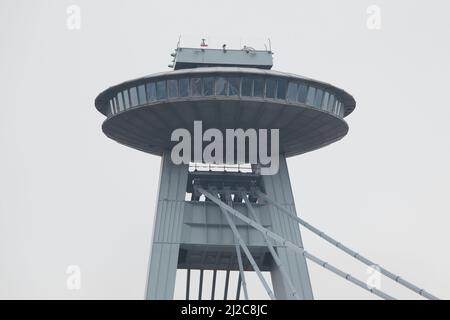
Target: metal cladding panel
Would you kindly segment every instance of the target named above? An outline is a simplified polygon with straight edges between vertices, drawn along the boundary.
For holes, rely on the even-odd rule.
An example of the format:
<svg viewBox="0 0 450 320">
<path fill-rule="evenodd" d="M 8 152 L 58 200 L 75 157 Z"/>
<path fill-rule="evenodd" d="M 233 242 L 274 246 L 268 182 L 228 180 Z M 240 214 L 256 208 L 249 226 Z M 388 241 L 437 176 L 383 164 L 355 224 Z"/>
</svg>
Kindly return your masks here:
<svg viewBox="0 0 450 320">
<path fill-rule="evenodd" d="M 186 186 L 187 182 L 188 166 L 183 164 L 181 165 L 174 165 L 170 157 L 170 153 L 163 155 L 162 162 L 162 169 L 160 179 L 160 185 L 158 195 L 158 200 L 165 200 L 180 201 L 184 202 L 185 198 Z"/>
<path fill-rule="evenodd" d="M 146 292 L 146 299 L 172 299 L 174 289 L 181 235 L 181 228 L 183 220 L 185 190 L 186 188 L 188 170 L 186 165 L 182 165 L 176 166 L 172 163 L 169 155 L 165 154 L 162 159 L 158 197 L 153 233 L 152 249 L 150 259 Z"/>
<path fill-rule="evenodd" d="M 167 244 L 153 243 L 152 248 L 152 252 L 149 269 L 148 280 L 146 291 L 146 300 L 169 300 L 173 299 L 173 294 L 175 286 L 177 261 L 178 260 L 179 244 L 173 244 L 165 243 Z"/>
<path fill-rule="evenodd" d="M 280 259 L 286 267 L 288 273 L 299 295 L 304 299 L 312 299 L 313 297 L 311 285 L 305 257 L 282 246 L 275 244 Z M 295 205 L 290 183 L 286 160 L 281 154 L 278 174 L 269 176 L 263 176 L 263 180 L 266 193 L 273 199 L 291 211 L 293 215 L 296 215 Z M 268 205 L 271 214 L 273 231 L 288 240 L 302 247 L 303 247 L 301 236 L 298 224 L 294 224 L 290 219 L 278 211 L 276 207 Z M 272 277 L 273 285 L 277 298 L 285 299 L 287 296 L 287 290 L 277 269 L 272 272 Z"/>
<path fill-rule="evenodd" d="M 153 242 L 170 243 L 179 243 L 181 238 L 181 230 L 183 215 L 184 207 L 184 203 L 179 201 L 167 200 L 159 200 L 157 206 L 157 215 L 155 219 Z"/>
<path fill-rule="evenodd" d="M 174 165 L 171 160 L 169 154 L 165 154 L 162 158 L 162 168 L 160 176 L 160 181 L 154 227 L 153 241 L 156 242 L 180 243 L 181 227 L 183 219 L 183 214 L 185 202 L 184 200 L 185 196 L 188 172 L 187 165 Z"/>
<path fill-rule="evenodd" d="M 182 228 L 181 241 L 184 244 L 213 245 L 232 246 L 234 251 L 235 239 L 226 219 L 218 206 L 209 202 L 188 202 L 185 206 L 184 220 Z M 266 246 L 264 239 L 261 233 L 240 220 L 235 219 L 235 223 L 243 239 L 248 246 Z M 260 211 L 258 207 L 255 207 L 255 210 L 261 217 L 262 222 L 265 227 L 270 227 L 269 219 L 267 215 L 264 211 Z M 248 216 L 247 210 L 244 204 L 234 204 L 235 209 Z"/>
<path fill-rule="evenodd" d="M 236 241 L 235 237 L 221 209 L 215 204 L 209 201 L 188 201 L 185 206 L 184 220 L 180 250 L 180 258 L 178 262 L 178 268 L 188 269 L 239 270 L 235 247 Z M 238 219 L 233 219 L 243 240 L 246 244 L 253 257 L 261 270 L 269 272 L 272 268 L 272 260 L 263 236 L 260 232 Z M 255 211 L 261 216 L 262 224 L 266 227 L 270 227 L 270 219 L 267 215 L 267 210 L 258 210 L 264 206 L 256 207 Z M 233 207 L 247 216 L 247 207 L 242 203 L 233 203 Z M 252 265 L 244 255 L 242 259 L 244 270 L 249 271 L 254 271 Z"/>
</svg>

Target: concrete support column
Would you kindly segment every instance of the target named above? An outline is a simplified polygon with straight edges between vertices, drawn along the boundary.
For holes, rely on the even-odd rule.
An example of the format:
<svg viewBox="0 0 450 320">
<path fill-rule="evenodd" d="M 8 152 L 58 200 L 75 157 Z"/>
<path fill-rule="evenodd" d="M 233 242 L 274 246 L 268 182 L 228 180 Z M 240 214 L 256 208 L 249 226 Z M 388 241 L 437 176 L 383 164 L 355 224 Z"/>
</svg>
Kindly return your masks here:
<svg viewBox="0 0 450 320">
<path fill-rule="evenodd" d="M 185 196 L 188 172 L 188 165 L 174 165 L 170 158 L 170 153 L 165 153 L 162 158 L 161 168 L 159 180 L 159 187 L 153 231 L 153 239 L 149 264 L 146 291 L 146 299 L 151 300 L 169 300 L 173 298 L 181 235 L 185 202 Z"/>
<path fill-rule="evenodd" d="M 313 299 L 313 295 L 309 275 L 305 258 L 300 254 L 274 243 L 277 253 L 289 276 L 298 294 L 301 299 Z M 277 202 L 281 204 L 295 215 L 297 215 L 294 202 L 286 160 L 284 156 L 280 154 L 279 172 L 275 175 L 267 176 L 263 176 L 264 187 L 267 195 Z M 272 231 L 282 236 L 286 239 L 302 247 L 303 247 L 299 226 L 290 219 L 281 213 L 279 213 L 277 208 L 268 204 L 272 225 Z M 286 284 L 278 267 L 274 263 L 274 267 L 271 273 L 272 282 L 274 293 L 277 299 L 289 299 L 289 289 Z"/>
</svg>

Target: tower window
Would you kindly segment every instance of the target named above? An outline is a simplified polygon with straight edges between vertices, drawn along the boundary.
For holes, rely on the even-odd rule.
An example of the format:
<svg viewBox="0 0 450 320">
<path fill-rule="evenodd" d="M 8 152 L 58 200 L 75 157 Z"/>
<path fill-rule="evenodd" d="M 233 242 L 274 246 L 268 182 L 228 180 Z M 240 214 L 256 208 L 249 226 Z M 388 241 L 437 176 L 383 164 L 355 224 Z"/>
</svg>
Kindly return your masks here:
<svg viewBox="0 0 450 320">
<path fill-rule="evenodd" d="M 317 89 L 316 92 L 316 94 L 314 102 L 314 106 L 319 107 L 321 106 L 323 95 L 323 90 L 319 89 Z"/>
<path fill-rule="evenodd" d="M 336 114 L 338 113 L 337 111 L 339 103 L 339 100 L 336 99 L 333 107 L 333 111 L 332 112 Z"/>
<path fill-rule="evenodd" d="M 312 106 L 314 103 L 315 96 L 316 92 L 316 90 L 315 88 L 310 86 L 308 90 L 308 92 L 306 100 L 306 104 Z"/>
<path fill-rule="evenodd" d="M 228 95 L 231 96 L 238 96 L 240 91 L 240 78 L 238 77 L 230 77 L 232 78 L 228 78 Z"/>
<path fill-rule="evenodd" d="M 272 79 L 267 79 L 266 84 L 266 98 L 275 98 L 276 90 L 276 81 Z"/>
<path fill-rule="evenodd" d="M 177 80 L 171 79 L 172 80 L 168 80 L 167 82 L 168 98 L 174 98 L 178 97 L 178 82 Z"/>
<path fill-rule="evenodd" d="M 287 82 L 288 81 L 284 79 L 281 79 L 277 80 L 277 98 L 280 99 L 286 99 Z"/>
<path fill-rule="evenodd" d="M 287 95 L 287 100 L 290 102 L 295 102 L 297 99 L 297 83 L 293 82 L 289 82 L 288 86 Z"/>
<path fill-rule="evenodd" d="M 329 99 L 328 106 L 327 110 L 330 112 L 332 112 L 333 107 L 335 102 L 335 96 L 333 95 L 331 95 Z"/>
<path fill-rule="evenodd" d="M 147 101 L 155 101 L 156 99 L 156 86 L 154 82 L 152 82 L 147 84 Z"/>
<path fill-rule="evenodd" d="M 110 109 L 110 113 L 111 115 L 115 113 L 113 102 L 112 98 L 110 101 L 109 99 Z"/>
<path fill-rule="evenodd" d="M 324 97 L 322 103 L 322 109 L 324 110 L 328 109 L 327 108 L 329 97 L 329 93 L 327 92 L 325 92 Z"/>
<path fill-rule="evenodd" d="M 194 96 L 201 96 L 202 90 L 202 83 L 201 78 L 191 78 L 191 95 Z"/>
<path fill-rule="evenodd" d="M 249 78 L 243 78 L 242 83 L 242 96 L 252 96 L 252 92 L 253 80 Z"/>
<path fill-rule="evenodd" d="M 206 77 L 204 78 L 203 79 L 203 95 L 205 96 L 209 96 L 214 95 L 214 77 Z"/>
<path fill-rule="evenodd" d="M 118 111 L 118 106 L 117 97 L 114 97 L 113 99 L 114 113 L 117 113 Z"/>
<path fill-rule="evenodd" d="M 297 101 L 299 102 L 303 102 L 303 104 L 306 100 L 308 88 L 305 84 L 300 84 L 298 87 L 298 94 Z"/>
<path fill-rule="evenodd" d="M 226 79 L 222 77 L 218 77 L 216 80 L 215 85 L 215 94 L 218 95 L 226 95 L 226 83 Z"/>
<path fill-rule="evenodd" d="M 119 111 L 122 111 L 124 109 L 123 102 L 122 94 L 120 91 L 117 95 L 118 104 L 119 108 Z"/>
<path fill-rule="evenodd" d="M 124 90 L 123 92 L 123 96 L 125 109 L 128 109 L 130 106 L 129 95 L 128 90 Z"/>
<path fill-rule="evenodd" d="M 264 80 L 261 78 L 258 78 L 254 79 L 254 96 L 257 97 L 263 97 L 264 95 Z"/>
<path fill-rule="evenodd" d="M 185 78 L 179 80 L 179 96 L 181 97 L 185 97 L 189 95 L 189 79 Z"/>
<path fill-rule="evenodd" d="M 336 108 L 335 113 L 341 117 L 343 117 L 344 111 L 343 105 L 342 102 L 338 101 L 336 103 Z"/>
<path fill-rule="evenodd" d="M 157 99 L 160 100 L 165 99 L 167 98 L 166 85 L 166 81 L 158 81 L 157 84 Z"/>
<path fill-rule="evenodd" d="M 132 87 L 130 90 L 130 94 L 131 106 L 133 107 L 139 105 L 138 97 L 137 93 L 137 89 L 136 87 Z"/>
<path fill-rule="evenodd" d="M 145 85 L 140 85 L 138 88 L 138 93 L 139 103 L 141 104 L 145 104 L 146 102 L 146 96 Z"/>
</svg>

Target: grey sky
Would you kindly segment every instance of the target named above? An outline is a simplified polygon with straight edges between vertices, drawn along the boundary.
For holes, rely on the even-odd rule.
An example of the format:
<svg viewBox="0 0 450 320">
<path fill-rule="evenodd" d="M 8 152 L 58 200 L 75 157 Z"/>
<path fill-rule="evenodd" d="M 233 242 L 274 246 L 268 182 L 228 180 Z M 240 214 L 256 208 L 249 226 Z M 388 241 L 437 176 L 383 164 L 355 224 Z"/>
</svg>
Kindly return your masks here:
<svg viewBox="0 0 450 320">
<path fill-rule="evenodd" d="M 288 160 L 297 209 L 302 217 L 377 262 L 442 298 L 450 298 L 450 258 L 448 253 L 450 213 L 450 107 L 448 89 L 450 65 L 450 23 L 447 16 L 450 9 L 449 1 L 331 1 L 122 1 L 0 0 L 0 298 L 108 298 L 143 299 L 160 162 L 159 158 L 122 146 L 105 137 L 101 131 L 103 116 L 94 109 L 94 99 L 99 92 L 116 83 L 165 70 L 180 34 L 186 39 L 198 41 L 204 36 L 219 47 L 223 42 L 261 47 L 265 38 L 270 37 L 274 54 L 274 69 L 295 73 L 334 84 L 353 94 L 358 107 L 347 119 L 351 131 L 343 140 L 323 149 Z M 319 299 L 371 299 L 371 295 L 310 263 L 310 273 L 315 297 Z M 362 278 L 367 277 L 366 268 L 302 229 L 305 249 Z M 73 291 L 66 289 L 66 267 L 79 264 L 82 274 L 82 289 Z M 68 31 L 66 9 L 71 3 L 81 7 L 81 31 Z M 366 8 L 372 4 L 381 6 L 382 30 L 368 30 Z M 400 299 L 417 297 L 383 277 L 382 288 Z M 250 279 L 254 298 L 261 297 L 256 279 Z"/>
</svg>

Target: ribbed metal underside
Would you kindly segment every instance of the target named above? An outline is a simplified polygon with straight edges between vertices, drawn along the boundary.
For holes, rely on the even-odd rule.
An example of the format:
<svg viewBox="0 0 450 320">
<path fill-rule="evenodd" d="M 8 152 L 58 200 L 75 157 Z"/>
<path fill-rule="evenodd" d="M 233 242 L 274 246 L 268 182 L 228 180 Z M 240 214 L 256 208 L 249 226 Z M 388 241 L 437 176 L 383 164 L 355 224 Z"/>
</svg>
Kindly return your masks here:
<svg viewBox="0 0 450 320">
<path fill-rule="evenodd" d="M 247 128 L 262 129 L 280 129 L 280 152 L 288 157 L 317 149 L 341 139 L 348 131 L 348 125 L 344 120 L 324 111 L 305 106 L 282 104 L 273 102 L 237 99 L 200 98 L 152 104 L 130 109 L 108 118 L 103 125 L 103 130 L 106 135 L 120 143 L 136 149 L 160 156 L 164 150 L 169 150 L 177 142 L 170 142 L 172 131 L 178 128 L 185 128 L 193 132 L 194 120 L 202 120 L 203 130 L 210 128 L 225 129 Z"/>
<path fill-rule="evenodd" d="M 195 269 L 218 270 L 229 270 L 238 271 L 239 269 L 235 248 L 228 246 L 216 246 L 194 245 L 189 245 L 183 244 L 181 246 L 178 261 L 178 269 Z M 266 246 L 259 247 L 250 247 L 249 249 L 252 255 L 261 271 L 271 271 L 273 260 Z M 243 269 L 246 271 L 253 271 L 253 268 L 247 258 L 243 254 Z"/>
</svg>

